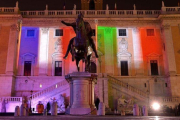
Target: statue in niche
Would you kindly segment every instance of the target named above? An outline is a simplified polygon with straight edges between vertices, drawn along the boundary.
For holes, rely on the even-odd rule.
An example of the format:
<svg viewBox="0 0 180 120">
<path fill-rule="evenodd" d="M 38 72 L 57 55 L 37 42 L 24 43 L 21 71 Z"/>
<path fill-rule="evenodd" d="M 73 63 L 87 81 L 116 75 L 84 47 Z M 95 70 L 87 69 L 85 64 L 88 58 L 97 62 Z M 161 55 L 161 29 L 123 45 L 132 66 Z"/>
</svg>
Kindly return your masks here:
<svg viewBox="0 0 180 120">
<path fill-rule="evenodd" d="M 123 39 L 119 42 L 119 46 L 120 52 L 124 53 L 127 52 L 128 48 L 128 42 L 124 39 L 126 38 L 121 38 Z"/>
<path fill-rule="evenodd" d="M 55 43 L 55 52 L 60 53 L 62 52 L 62 43 L 61 39 L 58 39 Z"/>
<path fill-rule="evenodd" d="M 58 101 L 57 99 L 58 108 L 60 112 L 60 113 L 65 112 L 65 97 L 61 94 L 59 97 Z"/>
</svg>

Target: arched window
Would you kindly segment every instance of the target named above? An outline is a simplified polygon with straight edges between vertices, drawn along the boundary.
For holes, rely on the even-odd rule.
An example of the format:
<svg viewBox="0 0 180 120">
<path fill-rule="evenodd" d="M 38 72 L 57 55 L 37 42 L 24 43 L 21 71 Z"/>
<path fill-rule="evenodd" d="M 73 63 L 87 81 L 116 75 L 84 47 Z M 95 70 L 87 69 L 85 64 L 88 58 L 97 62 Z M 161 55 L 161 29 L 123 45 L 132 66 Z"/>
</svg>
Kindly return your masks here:
<svg viewBox="0 0 180 120">
<path fill-rule="evenodd" d="M 94 0 L 90 0 L 89 6 L 89 10 L 95 10 L 95 5 Z"/>
</svg>

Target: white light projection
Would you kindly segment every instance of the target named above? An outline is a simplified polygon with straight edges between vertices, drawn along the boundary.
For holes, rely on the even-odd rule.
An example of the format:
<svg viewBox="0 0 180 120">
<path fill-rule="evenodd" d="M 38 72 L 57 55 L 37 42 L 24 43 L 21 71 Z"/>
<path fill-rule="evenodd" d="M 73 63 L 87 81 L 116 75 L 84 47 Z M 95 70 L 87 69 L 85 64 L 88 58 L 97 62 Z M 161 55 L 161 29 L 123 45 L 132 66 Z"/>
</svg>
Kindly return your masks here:
<svg viewBox="0 0 180 120">
<path fill-rule="evenodd" d="M 140 74 L 139 75 L 143 74 L 143 58 L 142 49 L 140 36 L 140 32 L 139 28 L 134 28 L 132 29 L 133 41 L 133 45 L 134 57 L 134 61 L 136 64 L 135 63 L 136 74 Z"/>
<path fill-rule="evenodd" d="M 47 28 L 40 28 L 40 35 L 39 50 L 39 75 L 47 75 L 47 71 L 48 57 L 48 51 L 49 37 L 49 29 Z"/>
</svg>

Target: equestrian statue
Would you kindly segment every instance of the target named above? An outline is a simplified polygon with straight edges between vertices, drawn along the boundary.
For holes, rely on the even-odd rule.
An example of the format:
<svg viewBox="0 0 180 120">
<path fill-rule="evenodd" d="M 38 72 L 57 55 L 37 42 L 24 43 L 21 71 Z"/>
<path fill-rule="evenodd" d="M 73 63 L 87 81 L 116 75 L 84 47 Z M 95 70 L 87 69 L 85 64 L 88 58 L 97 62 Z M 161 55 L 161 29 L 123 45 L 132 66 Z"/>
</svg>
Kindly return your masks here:
<svg viewBox="0 0 180 120">
<path fill-rule="evenodd" d="M 67 23 L 63 21 L 60 21 L 67 26 L 72 26 L 75 32 L 76 32 L 76 36 L 70 40 L 66 53 L 64 57 L 64 59 L 66 59 L 68 55 L 69 51 L 72 55 L 72 61 L 76 60 L 76 64 L 78 72 L 80 70 L 79 65 L 80 60 L 83 60 L 81 61 L 85 62 L 85 71 L 91 72 L 90 71 L 90 62 L 92 51 L 93 50 L 95 54 L 96 58 L 98 58 L 98 56 L 95 45 L 92 38 L 93 32 L 91 27 L 89 23 L 88 22 L 84 22 L 83 17 L 84 17 L 82 13 L 80 13 L 77 18 L 76 21 L 76 22 L 71 23 Z"/>
</svg>

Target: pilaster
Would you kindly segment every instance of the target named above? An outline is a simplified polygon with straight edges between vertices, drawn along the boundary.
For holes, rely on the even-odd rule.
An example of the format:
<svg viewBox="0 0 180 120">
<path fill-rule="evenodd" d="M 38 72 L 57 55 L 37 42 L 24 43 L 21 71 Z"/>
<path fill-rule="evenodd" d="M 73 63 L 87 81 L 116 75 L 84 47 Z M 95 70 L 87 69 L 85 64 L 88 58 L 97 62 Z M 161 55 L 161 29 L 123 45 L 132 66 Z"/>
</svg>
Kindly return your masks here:
<svg viewBox="0 0 180 120">
<path fill-rule="evenodd" d="M 15 24 L 13 24 L 12 26 L 11 24 L 9 37 L 8 50 L 7 59 L 6 70 L 6 74 L 9 75 L 14 75 L 15 73 L 16 61 L 17 53 L 16 55 L 17 51 L 17 47 L 18 35 L 18 26 Z"/>
<path fill-rule="evenodd" d="M 168 24 L 164 24 L 163 23 L 162 28 L 164 38 L 165 48 L 165 52 L 166 60 L 167 62 L 165 63 L 166 69 L 165 71 L 167 75 L 175 75 L 176 73 L 176 65 L 175 58 L 174 49 L 172 37 L 171 30 L 171 26 Z"/>
</svg>

